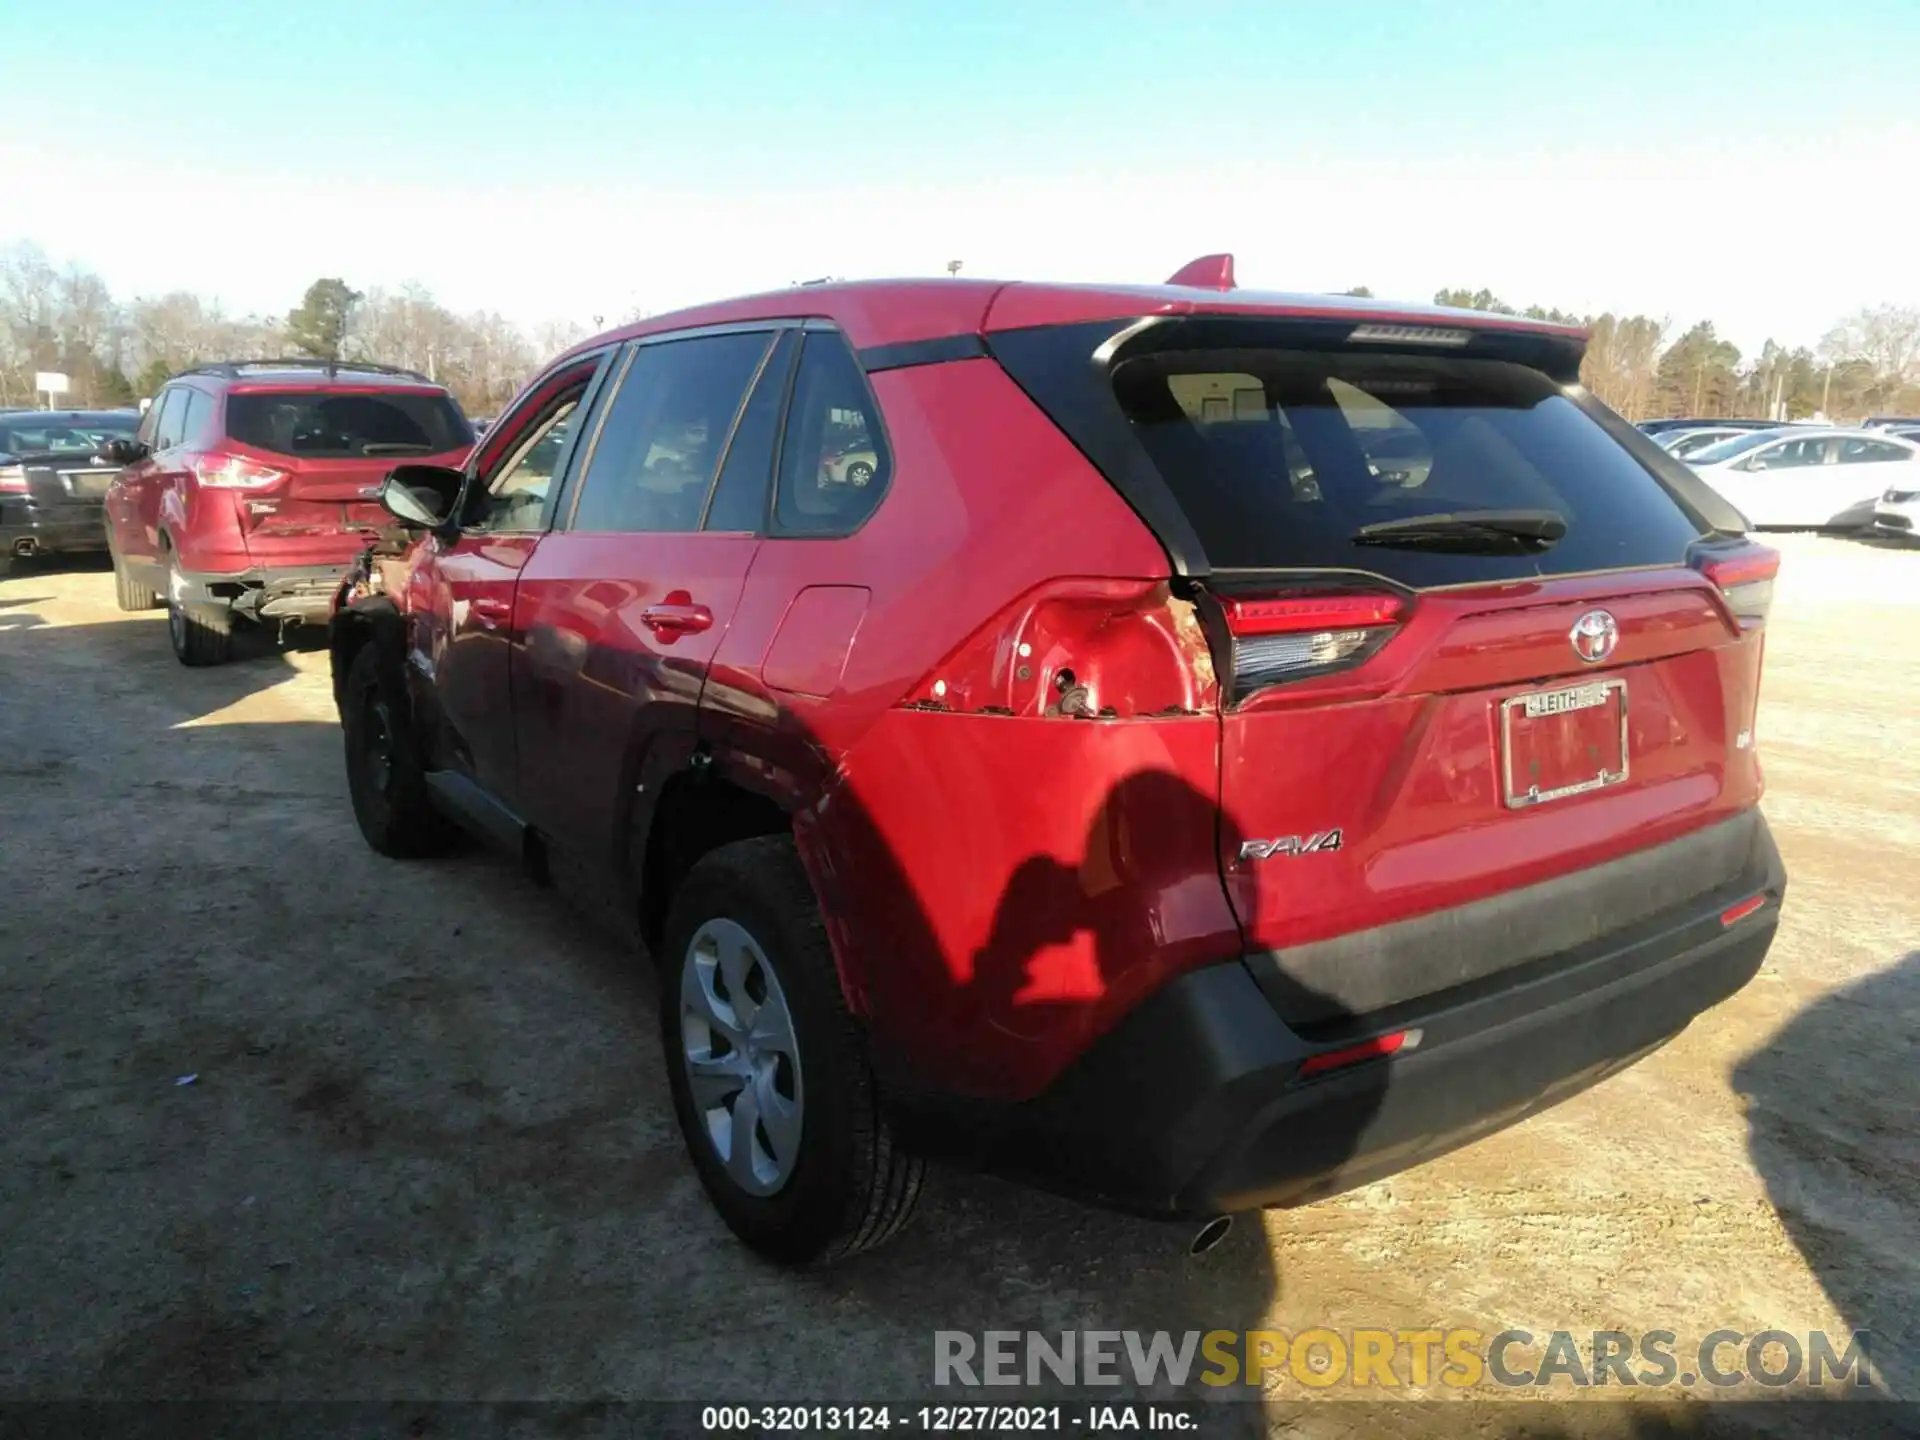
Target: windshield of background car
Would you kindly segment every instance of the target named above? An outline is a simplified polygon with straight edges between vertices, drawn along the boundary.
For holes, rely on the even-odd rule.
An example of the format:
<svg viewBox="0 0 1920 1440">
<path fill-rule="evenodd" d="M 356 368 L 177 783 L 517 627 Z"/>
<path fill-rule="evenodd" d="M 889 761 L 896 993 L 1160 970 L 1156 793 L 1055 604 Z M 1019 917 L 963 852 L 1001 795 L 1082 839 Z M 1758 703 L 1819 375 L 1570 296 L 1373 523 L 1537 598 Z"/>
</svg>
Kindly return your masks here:
<svg viewBox="0 0 1920 1440">
<path fill-rule="evenodd" d="M 1720 441 L 1686 456 L 1689 463 L 1700 465 L 1717 464 L 1740 456 L 1781 438 L 1778 433 L 1771 431 L 1752 431 Z"/>
<path fill-rule="evenodd" d="M 60 418 L 36 423 L 31 416 L 0 417 L 0 455 L 92 456 L 112 439 L 133 437 L 141 418 L 136 414 Z"/>
<path fill-rule="evenodd" d="M 369 458 L 436 454 L 463 449 L 473 443 L 473 430 L 450 396 L 428 392 L 242 392 L 228 393 L 226 431 L 234 441 L 262 451 L 293 457 L 324 458 Z"/>
<path fill-rule="evenodd" d="M 1660 482 L 1543 372 L 1504 360 L 1277 348 L 1170 351 L 1120 361 L 1113 373 L 1114 394 L 1216 568 L 1322 567 L 1369 570 L 1415 586 L 1676 562 L 1700 532 Z M 1568 531 L 1548 552 L 1526 557 L 1439 553 L 1354 543 L 1360 527 L 1430 515 L 1489 509 L 1545 509 L 1562 516 Z"/>
</svg>

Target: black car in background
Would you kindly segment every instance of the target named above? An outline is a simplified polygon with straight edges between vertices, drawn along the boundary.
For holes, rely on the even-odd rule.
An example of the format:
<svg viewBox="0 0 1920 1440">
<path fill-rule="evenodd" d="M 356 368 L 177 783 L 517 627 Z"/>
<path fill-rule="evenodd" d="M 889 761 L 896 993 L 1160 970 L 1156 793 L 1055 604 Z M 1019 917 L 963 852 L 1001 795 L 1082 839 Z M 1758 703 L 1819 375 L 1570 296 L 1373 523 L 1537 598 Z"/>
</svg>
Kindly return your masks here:
<svg viewBox="0 0 1920 1440">
<path fill-rule="evenodd" d="M 141 418 L 136 410 L 99 411 L 0 410 L 0 555 L 19 558 L 78 551 L 99 551 L 106 547 L 102 500 L 120 466 L 100 454 L 113 439 L 132 439 Z"/>
</svg>

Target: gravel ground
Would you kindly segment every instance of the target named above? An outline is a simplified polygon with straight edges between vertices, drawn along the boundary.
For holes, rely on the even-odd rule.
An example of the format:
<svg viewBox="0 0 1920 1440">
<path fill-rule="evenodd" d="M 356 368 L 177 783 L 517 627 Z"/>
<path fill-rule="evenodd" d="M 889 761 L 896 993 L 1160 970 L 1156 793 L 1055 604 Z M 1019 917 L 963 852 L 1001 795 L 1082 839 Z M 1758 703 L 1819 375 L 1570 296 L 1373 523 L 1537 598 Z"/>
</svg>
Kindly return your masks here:
<svg viewBox="0 0 1920 1440">
<path fill-rule="evenodd" d="M 1794 535 L 1770 634 L 1760 739 L 1772 821 L 1793 880 L 1785 927 L 1760 978 L 1661 1052 L 1573 1102 L 1422 1169 L 1313 1207 L 1242 1224 L 1208 1257 L 1188 1259 L 1185 1232 L 1108 1216 L 987 1179 L 947 1175 L 916 1225 L 889 1248 L 835 1272 L 794 1276 L 761 1264 L 734 1243 L 705 1204 L 674 1131 L 648 985 L 622 941 L 487 856 L 401 867 L 369 854 L 351 824 L 322 651 L 268 650 L 216 671 L 185 671 L 168 654 L 160 615 L 121 616 L 101 568 L 30 566 L 0 584 L 0 1398 L 899 1400 L 930 1395 L 934 1330 L 1424 1328 L 1871 1331 L 1882 1385 L 1920 1399 L 1920 1079 L 1912 1034 L 1920 1013 L 1920 672 L 1908 634 L 1920 620 L 1920 554 Z M 1412 1435 L 1451 1425 L 1438 1409 L 1297 1412 L 1298 1389 L 1232 1410 L 1237 1427 Z M 1572 1407 L 1551 1433 L 1647 1434 L 1671 1395 L 1653 1405 Z M 1478 1434 L 1546 1433 L 1464 1405 Z"/>
</svg>

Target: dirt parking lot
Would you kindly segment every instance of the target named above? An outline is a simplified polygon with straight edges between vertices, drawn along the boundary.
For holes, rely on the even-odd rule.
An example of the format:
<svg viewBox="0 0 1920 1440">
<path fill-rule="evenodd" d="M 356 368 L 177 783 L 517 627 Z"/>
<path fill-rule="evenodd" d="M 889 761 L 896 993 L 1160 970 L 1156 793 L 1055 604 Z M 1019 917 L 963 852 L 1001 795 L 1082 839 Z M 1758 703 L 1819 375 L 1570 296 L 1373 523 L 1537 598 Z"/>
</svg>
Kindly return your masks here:
<svg viewBox="0 0 1920 1440">
<path fill-rule="evenodd" d="M 1920 554 L 1787 536 L 1759 730 L 1772 821 L 1792 877 L 1784 929 L 1760 978 L 1649 1061 L 1554 1111 L 1420 1170 L 1316 1206 L 1243 1224 L 1211 1255 L 1187 1258 L 1187 1232 L 1116 1218 L 982 1178 L 946 1176 L 914 1227 L 892 1246 L 838 1271 L 792 1276 L 750 1258 L 706 1206 L 674 1130 L 649 988 L 625 945 L 487 855 L 402 867 L 366 851 L 349 815 L 322 650 L 267 651 L 220 670 L 186 671 L 168 654 L 161 615 L 119 615 L 103 568 L 34 566 L 0 583 L 0 1397 L 467 1399 L 903 1400 L 931 1394 L 934 1330 L 1308 1328 L 1751 1331 L 1872 1330 L 1882 1384 L 1920 1399 L 1920 745 Z M 1306 1392 L 1288 1382 L 1238 1423 L 1306 1424 L 1284 1408 Z M 1629 1433 L 1647 1407 L 1592 1409 L 1579 1433 Z"/>
</svg>

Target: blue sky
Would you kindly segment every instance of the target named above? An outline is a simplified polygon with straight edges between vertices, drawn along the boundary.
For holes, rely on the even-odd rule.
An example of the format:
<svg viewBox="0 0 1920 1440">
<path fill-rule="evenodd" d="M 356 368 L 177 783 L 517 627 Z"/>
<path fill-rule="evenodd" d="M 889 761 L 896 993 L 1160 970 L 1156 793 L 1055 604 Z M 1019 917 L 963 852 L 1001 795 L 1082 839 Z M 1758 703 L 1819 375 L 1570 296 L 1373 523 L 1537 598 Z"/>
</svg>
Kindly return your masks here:
<svg viewBox="0 0 1920 1440">
<path fill-rule="evenodd" d="M 1197 252 L 1234 250 L 1244 284 L 1309 291 L 1357 285 L 1422 300 L 1441 284 L 1487 285 L 1514 301 L 1713 317 L 1746 349 L 1766 335 L 1804 342 L 1859 304 L 1920 302 L 1920 274 L 1903 216 L 1920 152 L 1920 5 L 1887 3 L 1521 5 L 1456 3 L 1134 5 L 1114 3 L 833 4 L 279 0 L 94 0 L 83 27 L 59 24 L 44 6 L 8 5 L 0 22 L 9 101 L 0 112 L 0 243 L 21 239 L 99 270 L 119 294 L 195 288 L 239 310 L 284 310 L 314 275 L 339 272 L 360 288 L 420 280 L 457 309 L 494 308 L 524 322 L 651 310 L 814 276 L 931 273 L 958 257 L 971 275 L 1156 281 Z"/>
</svg>

